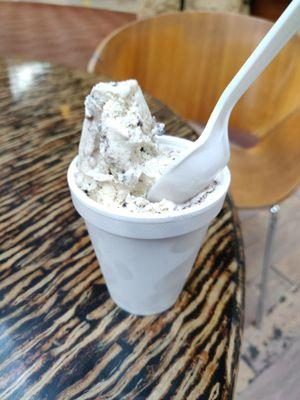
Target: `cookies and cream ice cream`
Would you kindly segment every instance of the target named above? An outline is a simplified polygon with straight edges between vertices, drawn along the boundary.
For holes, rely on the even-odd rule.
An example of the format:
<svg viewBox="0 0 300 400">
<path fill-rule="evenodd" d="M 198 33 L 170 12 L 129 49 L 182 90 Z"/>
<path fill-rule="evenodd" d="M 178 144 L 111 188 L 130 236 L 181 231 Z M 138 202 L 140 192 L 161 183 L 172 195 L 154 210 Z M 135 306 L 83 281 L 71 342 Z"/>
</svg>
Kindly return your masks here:
<svg viewBox="0 0 300 400">
<path fill-rule="evenodd" d="M 96 201 L 106 206 L 113 207 L 123 207 L 133 211 L 161 212 L 175 209 L 180 206 L 164 199 L 156 204 L 147 200 L 147 192 L 152 185 L 163 173 L 169 164 L 179 156 L 179 150 L 171 149 L 157 142 L 157 136 L 164 134 L 164 125 L 156 121 L 151 114 L 140 88 L 136 80 L 126 80 L 128 81 L 101 83 L 94 86 L 90 94 L 85 101 L 85 115 L 79 149 L 76 178 L 77 185 Z M 205 193 L 198 196 L 198 201 Z"/>
</svg>

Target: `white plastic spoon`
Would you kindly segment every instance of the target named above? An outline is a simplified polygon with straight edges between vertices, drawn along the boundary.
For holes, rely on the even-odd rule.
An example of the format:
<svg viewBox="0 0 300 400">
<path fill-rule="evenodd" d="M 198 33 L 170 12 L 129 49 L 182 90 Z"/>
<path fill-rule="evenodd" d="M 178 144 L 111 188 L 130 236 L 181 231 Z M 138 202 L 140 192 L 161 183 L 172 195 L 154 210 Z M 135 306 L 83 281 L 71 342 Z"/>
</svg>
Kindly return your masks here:
<svg viewBox="0 0 300 400">
<path fill-rule="evenodd" d="M 173 163 L 152 187 L 149 192 L 148 197 L 151 201 L 159 201 L 165 198 L 176 203 L 183 203 L 197 194 L 212 182 L 217 173 L 223 169 L 230 159 L 230 151 L 228 135 L 228 122 L 233 107 L 249 87 L 289 40 L 300 28 L 300 0 L 293 0 L 284 12 L 266 35 L 223 92 L 210 117 L 200 138 L 195 141 L 183 156 Z"/>
</svg>

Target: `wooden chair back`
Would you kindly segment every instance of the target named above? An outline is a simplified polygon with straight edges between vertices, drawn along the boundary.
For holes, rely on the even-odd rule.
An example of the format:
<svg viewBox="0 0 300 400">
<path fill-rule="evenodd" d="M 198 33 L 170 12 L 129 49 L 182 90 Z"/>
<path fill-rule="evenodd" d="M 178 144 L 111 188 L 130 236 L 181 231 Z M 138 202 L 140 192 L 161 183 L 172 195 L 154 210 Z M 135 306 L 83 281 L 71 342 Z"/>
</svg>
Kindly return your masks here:
<svg viewBox="0 0 300 400">
<path fill-rule="evenodd" d="M 272 25 L 272 23 L 261 19 L 242 15 L 221 13 L 184 12 L 164 15 L 132 23 L 114 32 L 98 47 L 89 64 L 89 70 L 95 73 L 107 75 L 115 80 L 136 78 L 143 89 L 153 96 L 159 99 L 184 118 L 202 123 L 206 122 L 219 96 L 235 74 Z M 300 37 L 294 37 L 242 98 L 233 111 L 230 123 L 232 128 L 262 137 L 295 109 L 300 107 Z"/>
</svg>

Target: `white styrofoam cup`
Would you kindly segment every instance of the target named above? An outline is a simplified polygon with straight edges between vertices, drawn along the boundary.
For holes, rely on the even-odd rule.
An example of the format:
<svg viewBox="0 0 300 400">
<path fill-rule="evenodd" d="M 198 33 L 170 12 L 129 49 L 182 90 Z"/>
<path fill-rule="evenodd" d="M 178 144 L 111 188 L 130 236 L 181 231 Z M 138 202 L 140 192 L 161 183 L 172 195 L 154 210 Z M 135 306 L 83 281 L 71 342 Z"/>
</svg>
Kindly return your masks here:
<svg viewBox="0 0 300 400">
<path fill-rule="evenodd" d="M 77 156 L 71 163 L 68 170 L 68 181 L 73 203 L 75 208 L 85 221 L 92 243 L 111 297 L 121 308 L 133 314 L 140 315 L 149 315 L 159 313 L 171 307 L 176 301 L 191 270 L 209 225 L 221 209 L 230 183 L 230 173 L 227 167 L 217 176 L 218 182 L 214 191 L 210 193 L 201 203 L 182 210 L 178 210 L 165 214 L 152 214 L 134 213 L 125 209 L 109 209 L 91 199 L 77 186 L 74 176 L 76 170 Z M 168 136 L 164 136 L 158 139 L 167 146 L 185 148 L 191 145 L 190 141 L 184 139 Z"/>
</svg>

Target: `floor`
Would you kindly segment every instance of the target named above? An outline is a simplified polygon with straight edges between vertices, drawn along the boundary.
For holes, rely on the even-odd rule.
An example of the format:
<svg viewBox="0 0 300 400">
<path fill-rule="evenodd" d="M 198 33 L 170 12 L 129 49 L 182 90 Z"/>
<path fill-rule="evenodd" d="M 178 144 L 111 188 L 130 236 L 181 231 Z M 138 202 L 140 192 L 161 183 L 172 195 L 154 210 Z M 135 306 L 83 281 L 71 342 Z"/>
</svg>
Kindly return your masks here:
<svg viewBox="0 0 300 400">
<path fill-rule="evenodd" d="M 244 339 L 237 390 L 239 400 L 298 400 L 300 396 L 300 270 L 299 262 L 300 254 L 300 189 L 282 204 L 277 233 L 275 240 L 269 286 L 268 312 L 262 329 L 258 330 L 254 324 L 260 274 L 268 221 L 268 211 L 263 210 L 240 211 L 246 255 L 246 307 Z M 92 52 L 102 38 L 115 28 L 134 19 L 135 15 L 76 7 L 64 7 L 48 5 L 4 3 L 0 1 L 0 56 L 15 57 L 30 59 L 40 59 L 77 68 L 85 69 Z"/>
<path fill-rule="evenodd" d="M 300 188 L 293 195 L 281 204 L 271 263 L 272 266 L 268 283 L 268 293 L 267 312 L 262 329 L 257 329 L 254 324 L 259 287 L 261 268 L 269 216 L 268 210 L 239 211 L 242 227 L 246 259 L 246 301 L 245 328 L 238 384 L 238 400 L 262 399 L 267 400 L 299 400 L 300 396 L 300 267 Z"/>
<path fill-rule="evenodd" d="M 135 19 L 135 15 L 126 13 L 105 10 L 86 8 L 27 3 L 8 3 L 0 1 L 0 56 L 15 57 L 26 59 L 35 59 L 48 61 L 82 69 L 86 68 L 88 61 L 96 47 L 105 36 L 118 27 Z"/>
<path fill-rule="evenodd" d="M 80 6 L 98 8 L 102 9 L 106 9 L 114 11 L 121 11 L 131 13 L 136 13 L 138 9 L 138 0 L 32 0 L 33 2 L 49 4 L 66 5 Z M 12 1 L 25 2 L 26 4 L 26 0 L 14 0 Z"/>
</svg>

